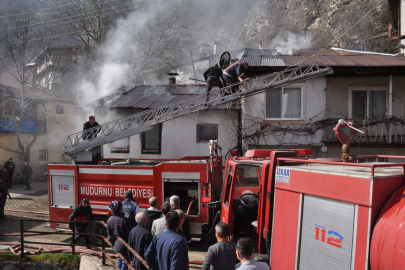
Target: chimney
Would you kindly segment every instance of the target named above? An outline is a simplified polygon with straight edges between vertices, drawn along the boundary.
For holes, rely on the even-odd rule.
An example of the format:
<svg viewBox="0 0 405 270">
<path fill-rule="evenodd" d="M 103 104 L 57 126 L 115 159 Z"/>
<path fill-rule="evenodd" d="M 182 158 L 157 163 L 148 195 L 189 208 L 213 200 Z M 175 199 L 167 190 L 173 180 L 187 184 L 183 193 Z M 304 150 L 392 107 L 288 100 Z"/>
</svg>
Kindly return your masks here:
<svg viewBox="0 0 405 270">
<path fill-rule="evenodd" d="M 176 76 L 180 75 L 176 72 L 174 71 L 170 73 L 167 73 L 167 74 L 169 77 L 169 85 L 176 85 Z"/>
<path fill-rule="evenodd" d="M 214 42 L 213 49 L 213 54 L 215 55 L 217 52 L 217 44 L 218 43 Z"/>
<path fill-rule="evenodd" d="M 259 50 L 262 50 L 262 41 L 260 41 L 259 44 Z"/>
<path fill-rule="evenodd" d="M 392 24 L 389 24 L 388 31 L 388 37 L 391 38 L 392 36 Z"/>
</svg>

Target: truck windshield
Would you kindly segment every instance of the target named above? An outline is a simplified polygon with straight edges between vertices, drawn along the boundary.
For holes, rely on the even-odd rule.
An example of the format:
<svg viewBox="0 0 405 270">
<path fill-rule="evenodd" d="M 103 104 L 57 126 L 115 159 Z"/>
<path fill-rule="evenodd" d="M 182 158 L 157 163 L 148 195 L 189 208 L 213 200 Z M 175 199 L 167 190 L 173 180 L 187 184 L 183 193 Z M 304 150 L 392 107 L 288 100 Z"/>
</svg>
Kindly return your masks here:
<svg viewBox="0 0 405 270">
<path fill-rule="evenodd" d="M 245 165 L 238 165 L 236 168 L 236 181 L 235 186 L 238 187 L 259 187 L 259 181 L 261 174 L 261 166 L 247 165 L 243 164 Z"/>
</svg>

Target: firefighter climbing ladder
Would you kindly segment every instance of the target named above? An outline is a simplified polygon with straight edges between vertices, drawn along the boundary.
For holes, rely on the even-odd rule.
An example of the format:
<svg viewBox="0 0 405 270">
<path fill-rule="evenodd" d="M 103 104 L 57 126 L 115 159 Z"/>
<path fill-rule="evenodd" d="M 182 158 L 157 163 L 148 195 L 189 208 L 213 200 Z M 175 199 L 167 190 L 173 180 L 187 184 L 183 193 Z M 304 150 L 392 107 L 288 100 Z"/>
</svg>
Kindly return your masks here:
<svg viewBox="0 0 405 270">
<path fill-rule="evenodd" d="M 316 77 L 333 73 L 332 69 L 328 67 L 320 67 L 316 65 L 311 66 L 290 68 L 283 71 L 251 79 L 249 82 L 242 82 L 235 85 L 236 91 L 232 94 L 228 86 L 217 90 L 212 90 L 208 96 L 208 103 L 206 95 L 197 95 L 193 98 L 173 104 L 169 104 L 155 109 L 152 109 L 101 125 L 94 128 L 72 134 L 68 136 L 64 149 L 64 153 L 72 157 L 76 154 L 109 143 L 134 135 L 147 131 L 155 124 L 160 123 L 192 113 L 205 110 L 216 107 L 220 105 L 238 100 L 244 97 L 258 94 L 272 88 L 282 87 L 305 80 Z M 92 134 L 98 132 L 97 137 L 93 137 Z"/>
</svg>

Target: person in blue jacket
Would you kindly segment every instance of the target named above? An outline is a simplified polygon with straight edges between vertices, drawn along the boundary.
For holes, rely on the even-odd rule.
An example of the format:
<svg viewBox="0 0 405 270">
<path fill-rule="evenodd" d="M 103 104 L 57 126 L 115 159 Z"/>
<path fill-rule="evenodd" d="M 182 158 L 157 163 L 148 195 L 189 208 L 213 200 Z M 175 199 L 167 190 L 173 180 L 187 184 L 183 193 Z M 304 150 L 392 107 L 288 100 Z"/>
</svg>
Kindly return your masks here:
<svg viewBox="0 0 405 270">
<path fill-rule="evenodd" d="M 133 194 L 131 190 L 127 190 L 124 194 L 125 200 L 122 202 L 124 214 L 125 214 L 125 217 L 129 219 L 131 227 L 131 229 L 138 225 L 137 224 L 135 220 L 135 216 L 140 212 L 138 203 L 133 200 Z"/>
<path fill-rule="evenodd" d="M 172 211 L 166 214 L 166 220 L 167 230 L 153 237 L 152 241 L 150 245 L 145 254 L 145 260 L 149 267 L 154 270 L 158 269 L 161 270 L 185 269 L 189 269 L 188 249 L 186 241 L 184 239 L 177 231 L 180 222 L 178 212 Z M 155 256 L 158 262 L 158 267 L 155 266 Z"/>
</svg>

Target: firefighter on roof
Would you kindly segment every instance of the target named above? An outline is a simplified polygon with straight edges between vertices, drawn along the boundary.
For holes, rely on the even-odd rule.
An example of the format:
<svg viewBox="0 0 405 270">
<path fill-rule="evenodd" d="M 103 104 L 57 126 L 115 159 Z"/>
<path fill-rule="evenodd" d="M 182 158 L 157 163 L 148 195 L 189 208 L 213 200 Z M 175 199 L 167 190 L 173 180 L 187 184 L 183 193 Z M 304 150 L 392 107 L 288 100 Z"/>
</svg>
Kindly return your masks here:
<svg viewBox="0 0 405 270">
<path fill-rule="evenodd" d="M 81 203 L 81 204 L 76 207 L 73 211 L 69 219 L 71 221 L 75 220 L 78 221 L 82 221 L 91 220 L 93 219 L 93 215 L 92 210 L 90 206 L 88 198 L 84 198 Z M 87 223 L 83 222 L 76 222 L 76 229 L 78 233 L 87 233 Z M 89 240 L 89 235 L 83 235 L 77 234 L 74 240 L 74 244 L 75 243 L 82 237 L 83 237 L 86 245 L 91 245 L 90 238 Z M 74 223 L 70 223 L 69 228 L 73 230 L 74 228 Z M 91 247 L 87 246 L 86 247 L 87 249 L 91 249 Z M 71 242 L 68 244 L 72 244 L 72 240 Z"/>
<path fill-rule="evenodd" d="M 248 64 L 246 62 L 242 63 L 243 62 L 238 62 L 231 65 L 223 71 L 223 80 L 229 85 L 234 84 L 239 82 L 239 79 L 244 79 L 245 77 L 245 72 L 248 68 Z M 239 86 L 240 85 L 236 85 L 231 87 L 232 94 L 233 93 L 235 93 Z"/>
</svg>

